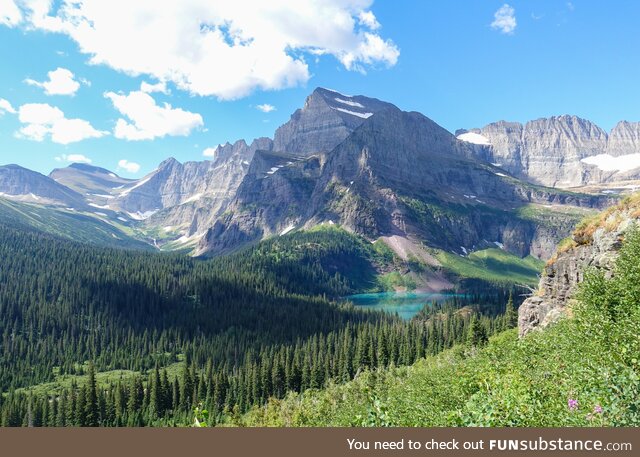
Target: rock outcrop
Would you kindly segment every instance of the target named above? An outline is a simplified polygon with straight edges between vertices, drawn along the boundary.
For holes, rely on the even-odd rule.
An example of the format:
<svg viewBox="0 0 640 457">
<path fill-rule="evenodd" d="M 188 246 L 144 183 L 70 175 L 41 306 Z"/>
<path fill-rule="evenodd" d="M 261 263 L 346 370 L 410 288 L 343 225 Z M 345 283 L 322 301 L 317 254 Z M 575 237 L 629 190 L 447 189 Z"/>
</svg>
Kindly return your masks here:
<svg viewBox="0 0 640 457">
<path fill-rule="evenodd" d="M 556 117 L 538 119 L 524 124 L 502 121 L 490 124 L 482 128 L 461 132 L 457 137 L 470 143 L 476 155 L 487 161 L 503 168 L 518 178 L 527 180 L 533 183 L 551 187 L 568 188 L 595 184 L 610 183 L 640 178 L 640 123 L 619 122 L 609 134 L 592 122 L 575 116 L 564 115 Z M 610 158 L 622 158 L 624 160 L 614 161 Z"/>
<path fill-rule="evenodd" d="M 560 249 L 554 258 L 549 261 L 544 270 L 537 294 L 526 299 L 519 309 L 519 335 L 523 336 L 535 329 L 543 328 L 552 323 L 565 314 L 575 295 L 578 285 L 583 281 L 585 272 L 592 268 L 604 271 L 605 276 L 610 276 L 618 252 L 624 239 L 624 233 L 640 219 L 640 193 L 610 209 L 590 222 L 581 224 L 568 241 L 568 245 Z"/>
</svg>

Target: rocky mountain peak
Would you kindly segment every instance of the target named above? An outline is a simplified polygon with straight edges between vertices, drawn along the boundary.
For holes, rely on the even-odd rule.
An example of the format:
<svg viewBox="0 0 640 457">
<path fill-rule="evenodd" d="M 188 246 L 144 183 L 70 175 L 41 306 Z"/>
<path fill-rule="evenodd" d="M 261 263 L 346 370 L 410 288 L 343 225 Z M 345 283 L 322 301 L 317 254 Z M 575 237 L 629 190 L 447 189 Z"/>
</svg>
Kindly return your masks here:
<svg viewBox="0 0 640 457">
<path fill-rule="evenodd" d="M 329 152 L 334 148 L 367 119 L 377 112 L 395 106 L 373 98 L 361 96 L 350 96 L 326 88 L 317 88 L 307 98 L 302 108 L 295 111 L 288 122 L 277 129 L 274 136 L 273 151 L 301 154 L 307 156 L 320 152 Z"/>
<path fill-rule="evenodd" d="M 114 175 L 114 173 L 106 169 L 88 164 L 84 163 L 73 163 L 68 166 L 69 168 L 77 170 L 88 173 L 96 173 L 108 175 Z"/>
<path fill-rule="evenodd" d="M 78 207 L 84 207 L 84 203 L 81 195 L 70 189 L 58 183 L 49 177 L 39 173 L 11 163 L 10 165 L 0 166 L 0 195 L 6 197 L 22 201 L 44 204 Z"/>
<path fill-rule="evenodd" d="M 499 121 L 488 125 L 480 129 L 473 129 L 458 135 L 459 139 L 474 145 L 473 150 L 477 156 L 505 169 L 515 176 L 537 184 L 554 187 L 567 188 L 633 179 L 640 175 L 640 170 L 636 170 L 635 174 L 628 171 L 640 167 L 640 157 L 630 165 L 627 161 L 620 161 L 620 169 L 605 160 L 607 154 L 614 157 L 625 156 L 640 153 L 640 123 L 621 122 L 609 134 L 593 122 L 574 115 L 562 115 L 532 120 L 523 125 L 516 122 Z M 620 175 L 621 170 L 625 172 L 624 176 Z"/>
</svg>

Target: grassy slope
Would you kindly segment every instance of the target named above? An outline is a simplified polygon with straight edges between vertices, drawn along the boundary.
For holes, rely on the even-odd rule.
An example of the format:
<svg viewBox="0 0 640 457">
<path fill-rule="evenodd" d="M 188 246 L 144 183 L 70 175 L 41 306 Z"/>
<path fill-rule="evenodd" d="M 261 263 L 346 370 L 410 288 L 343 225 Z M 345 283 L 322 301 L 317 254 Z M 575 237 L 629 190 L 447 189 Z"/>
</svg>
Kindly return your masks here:
<svg viewBox="0 0 640 457">
<path fill-rule="evenodd" d="M 16 392 L 28 392 L 38 396 L 59 394 L 68 389 L 74 384 L 81 388 L 88 380 L 88 375 L 76 375 L 66 374 L 64 375 L 56 375 L 55 381 L 34 385 L 27 388 L 22 388 L 16 389 Z M 140 372 L 120 369 L 116 370 L 103 371 L 96 373 L 96 381 L 98 386 L 106 388 L 119 382 L 126 384 L 135 375 L 140 375 Z M 183 369 L 184 365 L 183 362 L 176 362 L 163 367 L 167 370 L 168 380 L 173 381 Z M 153 370 L 147 370 L 146 375 Z M 85 372 L 88 367 L 85 363 Z M 4 395 L 8 395 L 5 391 Z"/>
<path fill-rule="evenodd" d="M 616 379 L 622 373 L 617 373 L 608 362 L 612 350 L 590 343 L 584 336 L 576 335 L 571 322 L 566 321 L 543 333 L 535 334 L 519 342 L 514 329 L 492 338 L 488 346 L 478 351 L 458 347 L 436 356 L 421 360 L 412 366 L 376 372 L 367 372 L 348 384 L 288 397 L 282 401 L 274 400 L 266 407 L 253 410 L 244 419 L 244 426 L 368 426 L 372 425 L 411 426 L 550 426 L 615 424 L 621 422 L 629 399 L 633 394 L 621 399 L 614 390 L 621 388 Z M 590 420 L 587 416 L 597 404 L 604 408 L 604 413 Z M 569 398 L 578 399 L 579 409 L 573 413 L 567 408 Z"/>
<path fill-rule="evenodd" d="M 538 276 L 545 262 L 529 256 L 524 259 L 497 248 L 491 248 L 474 252 L 465 257 L 443 251 L 438 251 L 437 257 L 444 267 L 462 278 L 471 278 L 494 282 L 499 282 L 534 285 L 538 283 Z"/>
<path fill-rule="evenodd" d="M 149 245 L 132 237 L 126 232 L 126 228 L 113 225 L 106 222 L 97 217 L 68 211 L 24 203 L 20 203 L 0 198 L 0 222 L 18 228 L 29 228 L 76 241 L 96 244 L 101 246 L 118 247 L 148 250 L 152 249 Z"/>
<path fill-rule="evenodd" d="M 348 384 L 286 397 L 283 401 L 273 400 L 268 406 L 255 409 L 243 418 L 244 425 L 315 426 L 382 425 L 407 426 L 454 426 L 463 425 L 486 426 L 640 426 L 640 280 L 640 231 L 627 236 L 611 280 L 605 278 L 603 273 L 588 272 L 572 309 L 572 316 L 541 332 L 534 332 L 519 341 L 515 329 L 493 337 L 488 346 L 480 349 L 461 346 L 418 362 L 410 367 L 366 373 Z M 575 400 L 577 407 L 570 408 L 569 400 Z"/>
</svg>

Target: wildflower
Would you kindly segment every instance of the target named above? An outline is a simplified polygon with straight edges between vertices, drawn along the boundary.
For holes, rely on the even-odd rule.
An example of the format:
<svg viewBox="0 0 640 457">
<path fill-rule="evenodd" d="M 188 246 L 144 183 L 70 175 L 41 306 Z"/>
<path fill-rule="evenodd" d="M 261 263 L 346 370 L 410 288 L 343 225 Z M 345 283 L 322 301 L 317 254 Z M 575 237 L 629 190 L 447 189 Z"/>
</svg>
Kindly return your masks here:
<svg viewBox="0 0 640 457">
<path fill-rule="evenodd" d="M 600 405 L 596 405 L 594 408 L 593 412 L 596 414 L 602 414 L 603 410 L 603 409 Z"/>
<path fill-rule="evenodd" d="M 578 400 L 574 399 L 569 399 L 568 402 L 568 406 L 569 410 L 573 411 L 577 409 L 578 407 Z"/>
</svg>

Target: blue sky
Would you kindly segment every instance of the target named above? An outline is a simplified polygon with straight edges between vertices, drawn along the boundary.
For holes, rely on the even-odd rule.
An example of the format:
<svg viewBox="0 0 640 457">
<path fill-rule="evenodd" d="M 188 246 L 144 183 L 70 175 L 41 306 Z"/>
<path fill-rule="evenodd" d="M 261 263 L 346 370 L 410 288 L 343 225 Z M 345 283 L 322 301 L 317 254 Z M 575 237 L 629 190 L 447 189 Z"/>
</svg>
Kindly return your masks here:
<svg viewBox="0 0 640 457">
<path fill-rule="evenodd" d="M 640 18 L 640 2 L 628 1 L 454 1 L 326 0 L 321 7 L 310 0 L 237 1 L 189 0 L 175 2 L 82 0 L 81 7 L 66 9 L 64 1 L 32 0 L 0 0 L 0 164 L 15 163 L 46 173 L 79 158 L 131 178 L 146 174 L 171 155 L 181 161 L 206 159 L 202 151 L 225 142 L 271 135 L 317 86 L 376 97 L 394 103 L 402 109 L 420 111 L 449 130 L 481 126 L 500 119 L 523 121 L 551 115 L 574 114 L 592 120 L 608 131 L 620 120 L 640 121 L 640 35 L 636 29 Z M 258 109 L 259 104 L 275 107 L 268 113 Z M 141 89 L 142 82 L 158 86 Z"/>
</svg>

